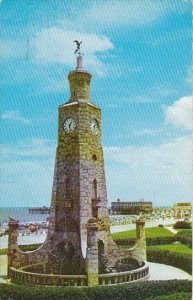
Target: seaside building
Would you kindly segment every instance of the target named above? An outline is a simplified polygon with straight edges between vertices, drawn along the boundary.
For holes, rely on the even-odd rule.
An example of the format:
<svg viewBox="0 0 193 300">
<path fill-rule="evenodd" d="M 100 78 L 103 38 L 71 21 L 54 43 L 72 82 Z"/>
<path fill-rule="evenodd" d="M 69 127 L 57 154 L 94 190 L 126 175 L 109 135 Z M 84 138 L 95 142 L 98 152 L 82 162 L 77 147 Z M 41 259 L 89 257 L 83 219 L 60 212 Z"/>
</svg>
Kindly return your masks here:
<svg viewBox="0 0 193 300">
<path fill-rule="evenodd" d="M 138 214 L 142 212 L 144 213 L 148 213 L 152 212 L 153 208 L 152 207 L 152 202 L 143 200 L 143 199 L 139 201 L 121 201 L 120 199 L 116 199 L 118 200 L 111 203 L 111 210 L 110 210 L 112 214 Z"/>
<path fill-rule="evenodd" d="M 173 209 L 175 213 L 178 216 L 176 217 L 183 218 L 189 220 L 191 218 L 192 208 L 192 204 L 189 202 L 177 202 L 179 203 L 175 203 Z"/>
<path fill-rule="evenodd" d="M 129 250 L 120 249 L 115 243 L 111 237 L 104 166 L 103 151 L 101 144 L 101 109 L 92 102 L 90 96 L 90 83 L 92 75 L 83 69 L 82 62 L 83 57 L 79 52 L 76 69 L 68 74 L 70 89 L 70 100 L 59 106 L 58 129 L 58 143 L 56 151 L 56 155 L 48 233 L 46 240 L 40 248 L 29 253 L 22 252 L 17 245 L 18 221 L 11 219 L 9 223 L 8 268 L 8 276 L 15 282 L 28 282 L 41 285 L 57 285 L 90 286 L 119 284 L 120 283 L 147 279 L 149 275 L 149 269 L 146 261 L 146 245 L 144 229 L 145 222 L 141 219 L 136 221 L 136 246 Z"/>
</svg>

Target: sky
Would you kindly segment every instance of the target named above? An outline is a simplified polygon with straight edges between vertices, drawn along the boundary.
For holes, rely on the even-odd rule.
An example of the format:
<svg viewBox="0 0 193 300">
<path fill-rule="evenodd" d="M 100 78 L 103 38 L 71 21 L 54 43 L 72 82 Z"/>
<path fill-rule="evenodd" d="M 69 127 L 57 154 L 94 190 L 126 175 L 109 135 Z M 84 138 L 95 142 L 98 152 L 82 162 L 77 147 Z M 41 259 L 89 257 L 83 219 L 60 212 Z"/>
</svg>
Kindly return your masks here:
<svg viewBox="0 0 193 300">
<path fill-rule="evenodd" d="M 69 100 L 68 72 L 75 69 L 74 40 L 81 40 L 84 64 L 84 68 L 92 74 L 91 89 L 92 102 L 102 108 L 102 142 L 104 154 L 108 200 L 109 204 L 119 198 L 123 201 L 135 201 L 142 199 L 152 201 L 154 206 L 170 206 L 176 202 L 192 201 L 192 145 L 191 138 L 192 134 L 191 41 L 191 18 L 191 1 L 184 0 L 82 0 L 38 0 L 0 0 L 0 21 L 1 25 L 0 38 L 0 95 L 1 103 L 0 118 L 1 164 L 0 183 L 1 187 L 0 196 L 1 207 L 15 207 L 50 205 L 57 138 L 57 128 L 58 106 Z"/>
</svg>

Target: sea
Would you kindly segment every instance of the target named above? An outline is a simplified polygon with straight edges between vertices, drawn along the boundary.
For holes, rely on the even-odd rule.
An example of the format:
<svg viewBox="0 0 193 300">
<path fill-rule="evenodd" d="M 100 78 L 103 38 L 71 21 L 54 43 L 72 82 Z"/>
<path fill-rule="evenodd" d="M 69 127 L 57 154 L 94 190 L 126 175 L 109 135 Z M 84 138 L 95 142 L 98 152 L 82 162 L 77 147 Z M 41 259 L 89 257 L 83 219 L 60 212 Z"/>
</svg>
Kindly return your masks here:
<svg viewBox="0 0 193 300">
<path fill-rule="evenodd" d="M 1 207 L 0 210 L 0 227 L 7 223 L 9 221 L 9 217 L 13 218 L 20 221 L 20 223 L 28 223 L 33 222 L 31 223 L 37 222 L 37 223 L 41 222 L 46 221 L 49 216 L 48 214 L 30 214 L 29 211 L 29 207 Z"/>
</svg>

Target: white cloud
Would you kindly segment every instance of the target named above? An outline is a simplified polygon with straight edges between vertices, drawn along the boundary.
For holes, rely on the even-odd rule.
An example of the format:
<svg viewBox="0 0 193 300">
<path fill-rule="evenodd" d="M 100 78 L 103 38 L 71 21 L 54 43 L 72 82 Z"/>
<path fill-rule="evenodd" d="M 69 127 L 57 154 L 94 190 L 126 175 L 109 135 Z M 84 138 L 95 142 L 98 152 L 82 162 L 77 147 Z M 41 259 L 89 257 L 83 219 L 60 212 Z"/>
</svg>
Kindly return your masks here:
<svg viewBox="0 0 193 300">
<path fill-rule="evenodd" d="M 106 168 L 108 192 L 109 198 L 111 201 L 120 198 L 123 200 L 136 200 L 140 198 L 148 198 L 152 200 L 155 205 L 165 205 L 174 203 L 176 201 L 189 200 L 190 202 L 192 195 L 192 177 L 191 173 L 192 151 L 192 142 L 190 137 L 184 137 L 171 140 L 171 141 L 157 145 L 139 146 L 117 147 L 107 147 L 104 149 Z"/>
<path fill-rule="evenodd" d="M 192 97 L 190 96 L 185 96 L 187 97 L 183 97 L 176 101 L 170 106 L 165 109 L 165 119 L 166 123 L 170 123 L 177 127 L 181 127 L 187 130 L 192 130 L 192 121 L 193 123 L 192 115 L 193 111 L 192 110 Z"/>
<path fill-rule="evenodd" d="M 110 27 L 115 26 L 117 27 L 126 25 L 133 26 L 143 26 L 153 22 L 159 18 L 171 7 L 168 3 L 161 1 L 148 0 L 142 1 L 135 1 L 137 0 L 129 1 L 114 1 L 111 0 L 107 1 L 93 1 L 90 8 L 83 14 L 79 14 L 77 18 L 77 22 L 74 20 L 76 27 L 78 22 L 79 27 L 84 27 L 88 24 L 93 28 Z M 71 26 L 74 26 L 73 22 L 71 22 Z"/>
<path fill-rule="evenodd" d="M 13 111 L 7 111 L 2 115 L 2 119 L 7 120 L 15 121 L 20 122 L 26 124 L 30 124 L 28 125 L 32 124 L 32 121 L 30 119 L 22 117 L 20 114 L 20 112 L 15 110 L 11 110 Z"/>
<path fill-rule="evenodd" d="M 75 58 L 74 53 L 76 46 L 73 40 L 78 40 L 83 41 L 83 49 L 82 51 L 86 53 L 86 59 L 84 62 L 85 68 L 88 67 L 88 69 L 94 69 L 97 73 L 97 74 L 102 76 L 104 72 L 104 66 L 101 60 L 97 57 L 97 53 L 107 51 L 113 48 L 113 45 L 109 39 L 109 38 L 103 35 L 99 35 L 92 33 L 83 33 L 75 31 L 70 31 L 55 27 L 45 29 L 40 32 L 35 39 L 34 43 L 35 51 L 35 58 L 47 62 L 63 63 L 75 67 Z"/>
</svg>

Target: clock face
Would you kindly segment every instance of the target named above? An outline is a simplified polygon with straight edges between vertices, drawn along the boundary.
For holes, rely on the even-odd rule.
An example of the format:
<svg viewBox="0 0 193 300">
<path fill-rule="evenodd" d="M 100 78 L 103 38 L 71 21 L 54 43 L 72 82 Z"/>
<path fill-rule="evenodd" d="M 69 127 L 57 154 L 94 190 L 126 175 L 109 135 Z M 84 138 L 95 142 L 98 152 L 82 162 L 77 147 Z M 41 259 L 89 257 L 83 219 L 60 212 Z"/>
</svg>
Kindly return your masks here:
<svg viewBox="0 0 193 300">
<path fill-rule="evenodd" d="M 67 118 L 64 122 L 64 131 L 68 133 L 72 132 L 72 130 L 73 132 L 76 126 L 76 123 L 74 119 L 71 117 L 69 118 Z"/>
<path fill-rule="evenodd" d="M 90 128 L 92 132 L 93 133 L 97 134 L 99 130 L 99 128 L 98 123 L 96 119 L 92 119 L 90 123 Z"/>
</svg>

